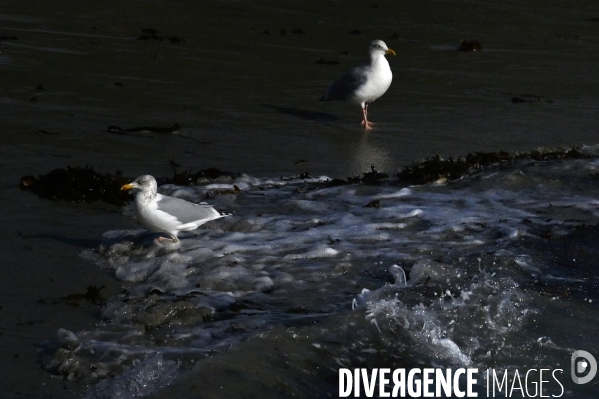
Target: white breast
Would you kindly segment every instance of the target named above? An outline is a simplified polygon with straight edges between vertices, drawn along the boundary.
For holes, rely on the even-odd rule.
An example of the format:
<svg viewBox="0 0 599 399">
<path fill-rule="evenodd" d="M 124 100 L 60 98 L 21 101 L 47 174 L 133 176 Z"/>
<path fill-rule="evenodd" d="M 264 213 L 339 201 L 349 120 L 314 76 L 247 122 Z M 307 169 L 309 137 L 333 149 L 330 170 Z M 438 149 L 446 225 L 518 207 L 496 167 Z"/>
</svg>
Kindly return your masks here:
<svg viewBox="0 0 599 399">
<path fill-rule="evenodd" d="M 371 102 L 382 96 L 390 87 L 392 80 L 392 73 L 388 62 L 382 54 L 374 60 L 368 73 L 368 79 L 356 91 L 354 95 L 349 101 L 360 104 L 366 102 Z"/>
</svg>

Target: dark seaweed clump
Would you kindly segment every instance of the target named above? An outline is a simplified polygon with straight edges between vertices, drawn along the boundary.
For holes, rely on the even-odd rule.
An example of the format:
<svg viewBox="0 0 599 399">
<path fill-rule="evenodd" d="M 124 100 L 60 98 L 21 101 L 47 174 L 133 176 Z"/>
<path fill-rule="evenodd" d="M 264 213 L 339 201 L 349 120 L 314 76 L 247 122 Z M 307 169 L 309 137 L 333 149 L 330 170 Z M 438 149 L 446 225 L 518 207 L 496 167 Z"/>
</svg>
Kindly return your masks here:
<svg viewBox="0 0 599 399">
<path fill-rule="evenodd" d="M 386 173 L 377 171 L 375 165 L 371 163 L 371 171 L 357 175 L 352 177 L 348 177 L 346 180 L 337 178 L 328 181 L 324 183 L 325 186 L 330 187 L 345 185 L 350 184 L 362 183 L 368 185 L 379 185 L 383 184 L 388 181 L 389 175 Z"/>
<path fill-rule="evenodd" d="M 192 185 L 204 183 L 210 180 L 223 179 L 221 178 L 233 179 L 239 176 L 239 175 L 235 173 L 214 168 L 208 168 L 194 173 L 186 171 L 176 174 L 170 179 L 164 179 L 158 180 L 160 184 L 167 184 L 167 183 L 179 185 Z"/>
<path fill-rule="evenodd" d="M 481 43 L 475 40 L 469 42 L 465 40 L 462 40 L 460 44 L 459 50 L 461 51 L 468 52 L 477 52 L 482 50 L 482 46 Z"/>
<path fill-rule="evenodd" d="M 61 299 L 72 306 L 79 306 L 81 301 L 85 300 L 90 303 L 102 306 L 106 304 L 106 298 L 101 294 L 101 290 L 105 288 L 104 284 L 99 288 L 94 285 L 89 285 L 85 294 L 77 293 L 68 295 L 62 298 Z"/>
<path fill-rule="evenodd" d="M 336 178 L 322 183 L 315 183 L 316 186 L 330 187 L 361 183 L 368 185 L 399 184 L 418 185 L 440 181 L 445 182 L 455 180 L 467 175 L 472 175 L 490 167 L 494 167 L 513 162 L 525 160 L 538 161 L 544 161 L 562 159 L 569 159 L 592 158 L 597 156 L 582 152 L 576 147 L 570 147 L 565 149 L 543 149 L 520 153 L 511 153 L 503 151 L 491 152 L 477 152 L 468 154 L 463 157 L 444 159 L 437 155 L 415 163 L 410 166 L 406 166 L 400 171 L 391 177 L 386 173 L 378 172 L 372 164 L 371 171 L 345 179 Z"/>
<path fill-rule="evenodd" d="M 0 42 L 10 40 L 14 41 L 19 39 L 18 37 L 13 35 L 13 36 L 2 35 L 1 37 L 0 35 Z"/>
<path fill-rule="evenodd" d="M 181 128 L 179 124 L 175 123 L 172 127 L 150 127 L 146 126 L 129 128 L 124 129 L 118 126 L 112 125 L 107 128 L 107 132 L 116 134 L 139 133 L 154 133 L 172 135 L 178 133 Z"/>
<path fill-rule="evenodd" d="M 359 182 L 368 185 L 377 185 L 381 184 L 389 178 L 389 174 L 382 172 L 378 172 L 374 164 L 371 164 L 371 172 L 364 173 L 360 176 L 352 177 L 348 178 L 348 181 L 351 183 Z"/>
<path fill-rule="evenodd" d="M 121 205 L 127 202 L 131 198 L 127 193 L 120 190 L 121 186 L 131 181 L 131 179 L 117 175 L 105 174 L 95 172 L 92 167 L 87 166 L 84 168 L 67 166 L 67 168 L 61 168 L 53 170 L 47 174 L 38 177 L 30 176 L 23 176 L 21 179 L 20 187 L 25 190 L 33 191 L 43 198 L 59 201 L 60 200 L 74 202 L 92 202 L 101 201 L 112 204 Z"/>
<path fill-rule="evenodd" d="M 121 206 L 132 199 L 129 193 L 119 190 L 125 184 L 130 183 L 133 179 L 116 174 L 99 173 L 94 171 L 92 167 L 87 166 L 84 168 L 67 166 L 67 168 L 60 168 L 38 177 L 28 175 L 21 178 L 20 187 L 25 190 L 31 190 L 43 198 L 57 201 L 84 202 L 88 203 L 100 201 Z M 205 183 L 209 181 L 223 178 L 234 179 L 238 174 L 220 170 L 216 168 L 208 168 L 195 173 L 186 171 L 175 175 L 171 178 L 157 177 L 158 185 L 173 184 L 185 186 Z"/>
<path fill-rule="evenodd" d="M 315 61 L 316 64 L 325 65 L 335 65 L 339 64 L 339 61 L 331 60 L 326 60 L 321 57 L 319 60 Z"/>
<path fill-rule="evenodd" d="M 151 40 L 160 42 L 167 41 L 172 44 L 178 44 L 187 43 L 187 40 L 181 38 L 176 36 L 171 36 L 167 37 L 158 35 L 160 32 L 155 29 L 150 28 L 146 29 L 141 29 L 142 34 L 135 40 L 142 41 L 147 41 Z"/>
<path fill-rule="evenodd" d="M 486 153 L 482 152 L 471 153 L 463 157 L 444 159 L 436 156 L 403 168 L 396 176 L 402 182 L 413 184 L 423 184 L 443 180 L 449 181 L 458 179 L 465 175 L 475 173 L 487 167 L 494 166 L 527 159 L 538 161 L 543 161 L 561 159 L 589 158 L 594 156 L 579 151 L 578 147 L 572 147 L 567 149 L 547 150 L 535 150 L 530 152 L 510 154 L 504 151 L 490 152 Z"/>
</svg>

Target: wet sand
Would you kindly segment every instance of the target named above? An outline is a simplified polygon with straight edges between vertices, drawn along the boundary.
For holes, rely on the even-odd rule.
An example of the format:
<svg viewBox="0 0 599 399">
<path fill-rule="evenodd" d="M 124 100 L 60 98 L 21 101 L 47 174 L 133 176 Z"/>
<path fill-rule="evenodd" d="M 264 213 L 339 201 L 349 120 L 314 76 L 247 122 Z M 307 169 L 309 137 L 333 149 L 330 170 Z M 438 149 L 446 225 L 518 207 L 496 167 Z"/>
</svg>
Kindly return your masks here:
<svg viewBox="0 0 599 399">
<path fill-rule="evenodd" d="M 77 397 L 85 387 L 53 378 L 37 365 L 36 346 L 62 327 L 76 331 L 97 322 L 99 311 L 95 305 L 72 306 L 59 298 L 86 291 L 88 285 L 103 286 L 106 297 L 117 295 L 122 285 L 110 273 L 77 256 L 82 249 L 97 246 L 102 232 L 136 226 L 111 206 L 66 204 L 42 200 L 17 188 L 21 175 L 46 173 L 57 167 L 89 164 L 102 173 L 122 170 L 127 177 L 147 173 L 165 177 L 173 172 L 169 159 L 182 166 L 178 170 L 213 167 L 260 176 L 290 175 L 305 172 L 341 177 L 368 171 L 371 163 L 388 173 L 421 157 L 459 155 L 473 151 L 524 150 L 547 145 L 596 144 L 599 26 L 599 6 L 593 1 L 579 2 L 575 8 L 560 2 L 504 2 L 500 5 L 461 1 L 436 1 L 415 5 L 389 1 L 344 3 L 311 1 L 242 3 L 230 2 L 139 2 L 116 5 L 111 2 L 9 2 L 2 7 L 0 35 L 20 37 L 0 42 L 3 117 L 0 121 L 2 172 L 0 201 L 5 217 L 5 261 L 0 273 L 1 384 L 8 397 Z M 317 103 L 317 99 L 342 72 L 364 60 L 369 41 L 382 38 L 399 55 L 389 60 L 395 75 L 391 89 L 370 108 L 377 129 L 365 135 L 359 126 L 360 110 L 343 103 Z M 108 126 L 171 126 L 177 122 L 183 129 L 175 135 L 146 133 L 119 135 L 106 132 Z M 187 43 L 137 39 L 147 27 L 159 30 L 158 36 L 181 38 Z M 482 42 L 482 52 L 468 53 L 456 50 L 462 39 Z M 38 134 L 39 129 L 58 134 Z"/>
</svg>

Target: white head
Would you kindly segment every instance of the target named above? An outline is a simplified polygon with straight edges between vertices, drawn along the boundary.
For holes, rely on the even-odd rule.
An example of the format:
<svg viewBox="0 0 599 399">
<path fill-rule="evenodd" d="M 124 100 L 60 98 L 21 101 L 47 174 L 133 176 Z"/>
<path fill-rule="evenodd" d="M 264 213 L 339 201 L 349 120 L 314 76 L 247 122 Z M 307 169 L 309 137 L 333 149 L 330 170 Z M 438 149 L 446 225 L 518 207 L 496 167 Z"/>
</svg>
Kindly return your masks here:
<svg viewBox="0 0 599 399">
<path fill-rule="evenodd" d="M 395 56 L 396 54 L 393 50 L 388 48 L 386 44 L 381 40 L 376 40 L 372 41 L 369 47 L 369 51 L 371 58 L 372 58 L 379 55 L 391 54 Z"/>
<path fill-rule="evenodd" d="M 138 177 L 131 183 L 122 186 L 120 190 L 131 190 L 133 194 L 141 193 L 143 196 L 151 198 L 155 197 L 157 193 L 157 183 L 154 177 L 150 175 L 143 175 Z"/>
</svg>

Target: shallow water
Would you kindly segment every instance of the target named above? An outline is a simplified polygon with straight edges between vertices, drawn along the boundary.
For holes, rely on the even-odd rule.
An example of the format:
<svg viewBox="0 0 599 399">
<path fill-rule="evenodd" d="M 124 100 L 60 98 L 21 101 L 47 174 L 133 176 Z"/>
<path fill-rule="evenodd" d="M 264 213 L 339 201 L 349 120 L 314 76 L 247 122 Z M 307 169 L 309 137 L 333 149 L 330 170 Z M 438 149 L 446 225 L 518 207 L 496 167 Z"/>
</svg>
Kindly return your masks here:
<svg viewBox="0 0 599 399">
<path fill-rule="evenodd" d="M 0 35 L 19 37 L 0 41 L 3 116 L 0 120 L 5 241 L 10 249 L 3 272 L 2 327 L 5 348 L 18 347 L 19 356 L 4 348 L 6 373 L 2 378 L 11 395 L 113 397 L 117 395 L 206 397 L 237 396 L 251 393 L 263 397 L 336 395 L 338 367 L 478 366 L 503 368 L 566 364 L 571 348 L 581 348 L 598 355 L 596 337 L 596 159 L 514 164 L 446 184 L 411 187 L 355 185 L 323 188 L 315 181 L 281 178 L 309 171 L 311 176 L 346 177 L 376 169 L 390 173 L 420 157 L 462 155 L 471 151 L 524 151 L 541 146 L 596 144 L 597 82 L 599 8 L 595 2 L 501 2 L 497 4 L 463 1 L 350 3 L 342 2 L 171 2 L 167 1 L 27 3 L 8 1 L 0 11 Z M 44 173 L 68 165 L 92 165 L 98 171 L 165 176 L 176 170 L 216 167 L 248 175 L 195 188 L 162 187 L 163 192 L 201 201 L 207 191 L 238 184 L 240 195 L 217 195 L 209 200 L 236 213 L 186 236 L 179 248 L 157 248 L 149 236 L 132 245 L 142 232 L 114 206 L 61 204 L 40 200 L 16 188 L 20 175 Z M 346 104 L 316 102 L 331 81 L 364 59 L 369 41 L 381 38 L 399 55 L 389 60 L 395 77 L 390 90 L 369 109 L 377 129 L 365 135 L 359 126 L 360 111 Z M 87 285 L 106 285 L 107 307 L 44 305 L 72 293 L 85 291 Z M 174 135 L 143 132 L 119 135 L 106 132 L 110 125 L 170 127 L 177 123 L 182 129 Z M 37 370 L 34 347 L 60 329 L 61 344 L 46 342 L 41 362 L 51 372 Z M 479 54 L 456 51 L 462 39 L 482 42 Z M 406 287 L 395 283 L 389 268 L 396 264 L 407 273 Z M 578 398 L 598 392 L 595 385 L 569 388 Z M 149 27 L 167 40 L 135 40 Z M 380 208 L 362 207 L 378 198 Z M 50 376 L 73 376 L 67 382 Z M 186 42 L 170 43 L 172 35 Z"/>
<path fill-rule="evenodd" d="M 597 191 L 593 184 L 599 171 L 598 160 L 516 162 L 451 183 L 408 187 L 352 185 L 327 188 L 324 177 L 309 179 L 257 179 L 249 176 L 188 188 L 162 185 L 162 192 L 198 202 L 212 192 L 240 187 L 241 193 L 210 196 L 213 203 L 236 214 L 188 234 L 177 244 L 160 244 L 144 231 L 107 231 L 103 245 L 82 255 L 101 266 L 113 269 L 116 278 L 136 284 L 108 303 L 102 314 L 103 321 L 95 329 L 76 333 L 61 331 L 42 357 L 44 367 L 69 379 L 96 384 L 87 398 L 114 397 L 134 380 L 149 392 L 173 383 L 175 392 L 207 367 L 201 363 L 223 351 L 235 352 L 248 345 L 281 345 L 290 362 L 305 362 L 305 352 L 313 352 L 316 376 L 307 365 L 300 379 L 334 381 L 336 367 L 362 366 L 361 353 L 368 352 L 382 367 L 425 364 L 438 367 L 519 368 L 566 368 L 571 349 L 582 345 L 592 353 L 599 349 L 594 337 L 598 313 L 596 249 L 587 254 L 561 247 L 573 236 L 592 237 L 599 219 Z M 272 378 L 298 378 L 298 372 L 272 371 Z M 221 382 L 229 372 L 226 365 L 211 376 Z M 277 341 L 308 336 L 292 346 Z M 566 388 L 580 398 L 581 389 L 565 382 Z M 302 392 L 302 385 L 291 382 L 285 389 Z M 332 384 L 317 395 L 336 394 Z M 364 207 L 377 199 L 380 207 Z M 247 364 L 247 373 L 256 372 L 255 366 Z"/>
</svg>

